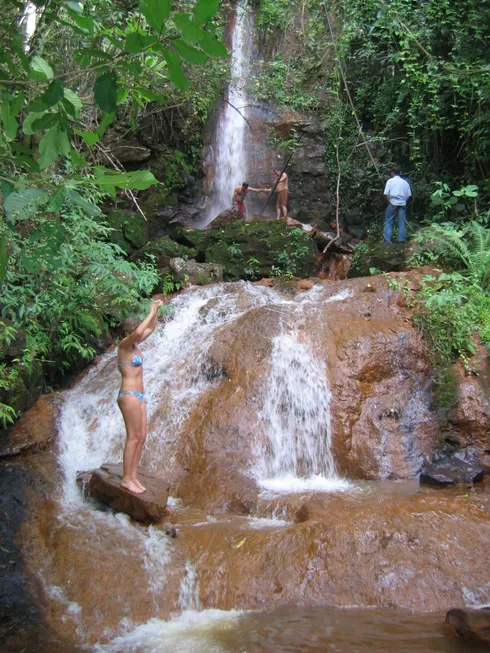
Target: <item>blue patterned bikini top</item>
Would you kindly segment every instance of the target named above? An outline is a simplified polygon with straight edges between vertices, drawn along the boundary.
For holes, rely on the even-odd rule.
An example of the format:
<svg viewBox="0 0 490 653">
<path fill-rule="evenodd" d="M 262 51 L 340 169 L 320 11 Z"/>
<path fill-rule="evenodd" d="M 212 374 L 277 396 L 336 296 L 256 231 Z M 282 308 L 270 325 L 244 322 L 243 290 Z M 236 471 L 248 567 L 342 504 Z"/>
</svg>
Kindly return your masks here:
<svg viewBox="0 0 490 653">
<path fill-rule="evenodd" d="M 143 365 L 143 359 L 137 352 L 131 362 L 124 362 L 118 361 L 118 365 L 121 366 L 127 366 L 138 367 Z"/>
</svg>

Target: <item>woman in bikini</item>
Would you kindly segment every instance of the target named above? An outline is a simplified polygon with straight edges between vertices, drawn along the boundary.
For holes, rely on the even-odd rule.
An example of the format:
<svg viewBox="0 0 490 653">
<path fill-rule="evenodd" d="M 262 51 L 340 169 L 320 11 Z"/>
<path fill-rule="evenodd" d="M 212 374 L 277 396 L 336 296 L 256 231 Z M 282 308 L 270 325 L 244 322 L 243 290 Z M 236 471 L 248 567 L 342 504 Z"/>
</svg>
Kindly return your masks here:
<svg viewBox="0 0 490 653">
<path fill-rule="evenodd" d="M 118 365 L 122 378 L 120 390 L 117 398 L 117 402 L 123 416 L 126 428 L 126 440 L 123 458 L 123 477 L 121 486 L 134 493 L 143 493 L 146 489 L 139 481 L 137 477 L 137 471 L 147 430 L 147 417 L 143 383 L 143 357 L 139 344 L 149 337 L 154 330 L 157 322 L 157 312 L 163 301 L 157 300 L 152 303 L 149 314 L 134 331 L 120 342 L 118 349 Z"/>
</svg>

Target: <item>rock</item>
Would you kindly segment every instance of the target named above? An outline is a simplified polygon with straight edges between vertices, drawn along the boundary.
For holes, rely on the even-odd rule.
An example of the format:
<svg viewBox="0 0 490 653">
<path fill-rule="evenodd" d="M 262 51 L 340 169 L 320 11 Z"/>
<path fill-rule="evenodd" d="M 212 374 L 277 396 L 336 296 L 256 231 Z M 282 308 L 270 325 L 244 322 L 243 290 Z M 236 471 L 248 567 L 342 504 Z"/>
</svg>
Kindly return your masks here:
<svg viewBox="0 0 490 653">
<path fill-rule="evenodd" d="M 310 288 L 313 288 L 314 283 L 312 279 L 303 279 L 298 282 L 298 289 L 300 290 L 307 291 L 312 289 Z"/>
<path fill-rule="evenodd" d="M 394 242 L 388 246 L 379 238 L 375 237 L 367 240 L 357 246 L 352 260 L 352 264 L 349 273 L 349 277 L 361 277 L 370 275 L 370 270 L 374 269 L 384 272 L 396 272 L 408 270 L 407 260 L 411 254 L 411 250 L 408 244 Z"/>
<path fill-rule="evenodd" d="M 9 457 L 28 452 L 37 452 L 43 450 L 52 442 L 56 435 L 56 423 L 58 412 L 53 400 L 53 395 L 42 395 L 37 401 L 34 406 L 25 413 L 22 420 L 14 426 L 8 436 L 8 440 L 0 448 L 0 457 Z"/>
<path fill-rule="evenodd" d="M 151 155 L 151 150 L 145 147 L 135 138 L 121 138 L 113 131 L 109 131 L 106 137 L 104 145 L 106 145 L 109 156 L 105 157 L 106 163 L 113 165 L 113 161 L 111 160 L 111 156 L 116 158 L 121 163 L 137 163 L 147 161 Z"/>
<path fill-rule="evenodd" d="M 473 462 L 468 460 L 463 452 L 458 452 L 454 454 L 438 457 L 436 456 L 433 462 L 424 467 L 420 476 L 420 484 L 439 486 L 453 486 L 460 483 L 475 483 L 483 480 L 484 474 L 484 470 Z"/>
<path fill-rule="evenodd" d="M 131 260 L 145 260 L 148 253 L 156 258 L 156 265 L 160 271 L 165 272 L 171 268 L 170 261 L 176 258 L 182 259 L 195 258 L 198 254 L 198 250 L 176 242 L 170 236 L 166 235 L 151 241 L 144 247 L 138 250 L 131 255 Z"/>
<path fill-rule="evenodd" d="M 116 511 L 125 513 L 137 521 L 148 522 L 157 522 L 167 515 L 166 508 L 170 486 L 167 482 L 152 476 L 141 468 L 137 475 L 148 490 L 141 494 L 133 494 L 120 485 L 122 478 L 122 464 L 104 464 L 98 469 L 77 473 L 77 483 L 84 495 L 90 497 L 108 505 Z"/>
<path fill-rule="evenodd" d="M 233 206 L 219 214 L 210 224 L 209 222 L 208 228 L 213 228 L 222 226 L 231 222 L 238 221 L 236 220 L 242 221 L 242 215 L 240 211 L 237 207 Z"/>
<path fill-rule="evenodd" d="M 219 263 L 223 265 L 223 276 L 225 280 L 249 279 L 246 269 L 250 267 L 249 260 L 253 258 L 259 261 L 255 271 L 255 279 L 270 275 L 272 266 L 281 267 L 280 259 L 285 253 L 295 268 L 294 276 L 307 277 L 314 275 L 317 247 L 311 236 L 297 229 L 290 229 L 284 221 L 276 220 L 244 221 L 240 220 L 227 223 L 220 227 L 203 230 L 183 228 L 176 229 L 172 237 L 178 242 L 198 250 L 200 259 L 208 263 Z"/>
<path fill-rule="evenodd" d="M 481 609 L 463 608 L 465 609 L 452 609 L 447 612 L 446 617 L 444 631 L 446 635 L 458 637 L 465 640 L 481 642 L 490 645 L 490 607 L 486 607 Z"/>
<path fill-rule="evenodd" d="M 111 241 L 120 246 L 125 252 L 129 254 L 142 247 L 148 240 L 148 224 L 140 213 L 133 211 L 119 209 L 115 209 L 106 213 L 106 219 L 109 224 L 114 230 L 110 235 Z"/>
<path fill-rule="evenodd" d="M 189 282 L 192 284 L 201 286 L 223 281 L 223 266 L 218 263 L 198 263 L 194 260 L 185 260 L 181 258 L 175 258 L 170 260 L 170 266 L 174 273 L 174 279 L 181 283 Z"/>
<path fill-rule="evenodd" d="M 26 346 L 26 333 L 22 330 L 15 327 L 13 338 L 9 339 L 8 344 L 2 337 L 2 341 L 0 344 L 0 359 L 9 359 L 21 357 Z M 2 316 L 2 328 L 5 329 L 9 327 L 13 329 L 13 325 L 12 321 Z"/>
</svg>

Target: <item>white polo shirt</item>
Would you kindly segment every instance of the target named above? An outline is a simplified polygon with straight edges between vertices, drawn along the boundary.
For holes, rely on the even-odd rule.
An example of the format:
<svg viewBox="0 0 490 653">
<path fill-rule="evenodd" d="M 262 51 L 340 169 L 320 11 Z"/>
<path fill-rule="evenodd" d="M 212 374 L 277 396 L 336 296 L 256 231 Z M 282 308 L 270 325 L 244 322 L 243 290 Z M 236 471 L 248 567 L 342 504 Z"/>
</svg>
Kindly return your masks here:
<svg viewBox="0 0 490 653">
<path fill-rule="evenodd" d="M 396 175 L 388 180 L 385 186 L 384 195 L 389 196 L 389 202 L 395 206 L 405 206 L 408 198 L 411 197 L 411 189 L 409 183 L 398 175 Z"/>
</svg>

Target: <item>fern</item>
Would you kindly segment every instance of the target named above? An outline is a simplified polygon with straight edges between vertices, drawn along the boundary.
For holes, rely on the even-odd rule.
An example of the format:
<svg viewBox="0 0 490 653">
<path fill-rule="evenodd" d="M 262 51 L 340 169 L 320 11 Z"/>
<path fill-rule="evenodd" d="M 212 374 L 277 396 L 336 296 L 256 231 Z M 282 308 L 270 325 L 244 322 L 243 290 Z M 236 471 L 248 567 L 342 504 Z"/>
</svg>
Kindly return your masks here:
<svg viewBox="0 0 490 653">
<path fill-rule="evenodd" d="M 430 241 L 433 247 L 446 263 L 453 264 L 466 270 L 472 282 L 484 289 L 490 284 L 490 229 L 475 221 L 471 221 L 461 229 L 457 229 L 450 223 L 439 225 L 434 225 L 426 231 L 425 239 Z"/>
</svg>

